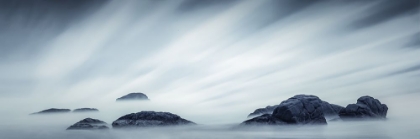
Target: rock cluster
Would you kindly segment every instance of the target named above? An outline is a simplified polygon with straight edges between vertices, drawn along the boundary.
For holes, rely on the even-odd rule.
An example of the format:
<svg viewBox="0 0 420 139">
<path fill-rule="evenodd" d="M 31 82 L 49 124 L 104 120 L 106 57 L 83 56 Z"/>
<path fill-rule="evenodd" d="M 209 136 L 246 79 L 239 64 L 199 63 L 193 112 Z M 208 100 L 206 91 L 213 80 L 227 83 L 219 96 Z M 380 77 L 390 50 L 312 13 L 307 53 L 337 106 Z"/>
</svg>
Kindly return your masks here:
<svg viewBox="0 0 420 139">
<path fill-rule="evenodd" d="M 363 96 L 358 99 L 356 104 L 350 104 L 345 108 L 341 106 L 329 103 L 325 101 L 320 100 L 317 96 L 309 95 L 297 95 L 282 102 L 278 105 L 258 109 L 253 112 L 248 116 L 261 115 L 245 121 L 240 125 L 291 125 L 289 124 L 297 125 L 320 124 L 327 124 L 326 117 L 330 117 L 330 119 L 334 119 L 336 121 L 340 119 L 346 120 L 351 119 L 351 120 L 366 119 L 385 119 L 387 113 L 388 107 L 380 102 L 380 101 L 369 96 Z"/>
</svg>

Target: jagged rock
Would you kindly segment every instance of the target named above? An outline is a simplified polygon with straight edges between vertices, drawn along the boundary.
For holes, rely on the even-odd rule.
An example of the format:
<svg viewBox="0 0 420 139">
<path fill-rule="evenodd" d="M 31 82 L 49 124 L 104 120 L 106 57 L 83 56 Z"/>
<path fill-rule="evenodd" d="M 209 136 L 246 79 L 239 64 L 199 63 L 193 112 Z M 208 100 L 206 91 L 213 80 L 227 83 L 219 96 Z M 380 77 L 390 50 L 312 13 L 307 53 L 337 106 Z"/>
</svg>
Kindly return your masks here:
<svg viewBox="0 0 420 139">
<path fill-rule="evenodd" d="M 321 104 L 323 112 L 325 117 L 329 119 L 337 118 L 339 113 L 341 109 L 344 109 L 344 107 L 338 105 L 327 103 L 329 102 L 324 101 L 323 100 Z M 264 108 L 260 108 L 255 110 L 254 112 L 249 114 L 248 117 L 250 118 L 258 116 L 265 114 L 272 114 L 275 108 L 276 108 L 280 105 L 274 105 L 272 106 L 268 106 Z"/>
<path fill-rule="evenodd" d="M 73 110 L 73 112 L 99 112 L 99 110 L 95 108 L 80 108 Z"/>
<path fill-rule="evenodd" d="M 271 125 L 275 125 L 296 124 L 300 125 L 315 124 L 327 124 L 326 120 L 324 116 L 322 105 L 323 102 L 316 96 L 312 95 L 297 95 L 282 102 L 275 108 L 272 114 L 266 114 L 253 118 L 242 123 L 244 125 L 256 124 Z"/>
<path fill-rule="evenodd" d="M 67 130 L 95 130 L 104 129 L 108 129 L 108 128 L 106 125 L 108 124 L 100 120 L 90 118 L 86 118 L 74 124 L 67 128 Z"/>
<path fill-rule="evenodd" d="M 385 119 L 387 114 L 388 109 L 387 105 L 381 103 L 378 99 L 374 99 L 373 97 L 369 96 L 363 96 L 358 99 L 356 104 L 348 104 L 346 108 L 341 110 L 339 113 L 340 118 L 344 120 L 355 119 Z"/>
<path fill-rule="evenodd" d="M 137 93 L 131 93 L 121 97 L 115 100 L 118 100 L 116 101 L 131 100 L 149 100 L 147 96 L 144 94 L 139 92 Z"/>
<path fill-rule="evenodd" d="M 113 128 L 132 127 L 144 127 L 163 126 L 186 125 L 196 124 L 195 123 L 182 118 L 179 116 L 168 112 L 164 112 L 144 111 L 140 111 L 142 112 L 128 114 L 119 118 L 115 121 L 112 124 Z"/>
<path fill-rule="evenodd" d="M 33 113 L 31 114 L 46 114 L 61 113 L 66 113 L 72 111 L 69 109 L 63 109 L 53 108 L 49 108 L 51 109 L 47 109 L 39 112 Z"/>
</svg>

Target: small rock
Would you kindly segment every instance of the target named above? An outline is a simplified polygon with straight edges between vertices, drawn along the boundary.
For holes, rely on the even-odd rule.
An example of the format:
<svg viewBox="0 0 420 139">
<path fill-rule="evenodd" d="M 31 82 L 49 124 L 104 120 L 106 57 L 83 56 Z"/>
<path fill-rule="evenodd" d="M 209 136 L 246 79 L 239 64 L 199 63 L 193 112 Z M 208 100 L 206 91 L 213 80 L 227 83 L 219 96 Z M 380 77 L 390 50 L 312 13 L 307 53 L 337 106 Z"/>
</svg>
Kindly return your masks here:
<svg viewBox="0 0 420 139">
<path fill-rule="evenodd" d="M 86 118 L 74 124 L 67 128 L 67 130 L 94 130 L 105 129 L 109 129 L 106 125 L 108 124 L 100 120 L 90 118 Z"/>
<path fill-rule="evenodd" d="M 39 112 L 33 113 L 31 114 L 46 114 L 61 113 L 66 113 L 72 111 L 69 109 L 63 109 L 53 108 L 49 108 L 51 109 L 47 109 Z"/>
<path fill-rule="evenodd" d="M 137 93 L 131 93 L 121 97 L 115 100 L 118 100 L 116 101 L 135 100 L 149 100 L 147 96 L 144 94 L 139 92 Z"/>
<path fill-rule="evenodd" d="M 185 125 L 189 125 L 193 124 L 194 125 L 195 123 L 184 119 L 177 115 L 167 112 L 161 112 L 147 111 L 143 111 L 141 112 L 128 114 L 119 118 L 111 124 L 114 128 L 129 127 L 143 127 L 164 126 Z"/>
<path fill-rule="evenodd" d="M 77 108 L 79 109 L 74 109 L 73 112 L 99 112 L 99 110 L 95 108 Z"/>
</svg>

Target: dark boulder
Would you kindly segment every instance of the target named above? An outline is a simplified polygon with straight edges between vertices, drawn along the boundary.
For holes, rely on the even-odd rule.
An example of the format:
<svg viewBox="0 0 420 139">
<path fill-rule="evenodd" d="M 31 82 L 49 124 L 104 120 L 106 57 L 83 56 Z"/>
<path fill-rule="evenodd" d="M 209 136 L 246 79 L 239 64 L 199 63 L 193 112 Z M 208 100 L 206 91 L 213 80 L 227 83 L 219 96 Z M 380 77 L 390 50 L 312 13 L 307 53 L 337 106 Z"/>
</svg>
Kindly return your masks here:
<svg viewBox="0 0 420 139">
<path fill-rule="evenodd" d="M 322 106 L 322 102 L 317 96 L 311 95 L 297 95 L 293 97 L 288 99 L 289 100 L 284 101 L 274 110 L 272 116 L 278 118 L 287 123 L 294 124 L 326 124 L 326 120 L 324 116 Z"/>
<path fill-rule="evenodd" d="M 379 100 L 369 96 L 363 96 L 358 99 L 356 104 L 348 104 L 346 108 L 341 110 L 339 113 L 340 118 L 344 120 L 357 119 L 385 119 L 387 114 L 388 109 L 387 105 L 381 103 Z"/>
<path fill-rule="evenodd" d="M 108 124 L 100 120 L 90 118 L 86 118 L 74 124 L 67 128 L 67 130 L 94 130 L 105 129 L 109 129 L 106 125 Z"/>
<path fill-rule="evenodd" d="M 323 100 L 321 104 L 323 112 L 325 117 L 329 119 L 336 118 L 338 117 L 338 113 L 339 113 L 341 109 L 344 109 L 344 107 L 338 105 L 327 103 L 329 102 L 324 101 Z M 249 119 L 250 118 L 258 116 L 265 114 L 272 114 L 275 108 L 276 108 L 280 105 L 274 105 L 272 106 L 268 106 L 264 108 L 261 108 L 257 109 L 253 112 L 248 115 Z"/>
<path fill-rule="evenodd" d="M 140 93 L 131 93 L 121 97 L 115 100 L 119 101 L 132 100 L 149 100 L 149 99 L 145 94 L 138 92 Z"/>
<path fill-rule="evenodd" d="M 276 125 L 295 124 L 299 125 L 316 124 L 327 124 L 326 120 L 324 116 L 322 105 L 322 101 L 316 96 L 310 95 L 297 95 L 282 102 L 275 108 L 272 114 L 266 114 L 253 118 L 242 123 L 244 125 L 255 124 Z"/>
<path fill-rule="evenodd" d="M 73 112 L 99 112 L 99 110 L 95 108 L 77 108 L 79 109 L 74 109 Z"/>
<path fill-rule="evenodd" d="M 145 127 L 162 126 L 166 126 L 185 125 L 190 125 L 195 124 L 195 123 L 182 118 L 180 116 L 167 112 L 161 112 L 147 111 L 143 111 L 141 112 L 128 114 L 119 118 L 115 121 L 112 124 L 113 128 L 134 127 Z"/>
<path fill-rule="evenodd" d="M 69 109 L 64 109 L 50 108 L 51 109 L 47 109 L 39 112 L 33 113 L 31 114 L 47 114 L 62 113 L 66 113 L 72 111 Z"/>
</svg>

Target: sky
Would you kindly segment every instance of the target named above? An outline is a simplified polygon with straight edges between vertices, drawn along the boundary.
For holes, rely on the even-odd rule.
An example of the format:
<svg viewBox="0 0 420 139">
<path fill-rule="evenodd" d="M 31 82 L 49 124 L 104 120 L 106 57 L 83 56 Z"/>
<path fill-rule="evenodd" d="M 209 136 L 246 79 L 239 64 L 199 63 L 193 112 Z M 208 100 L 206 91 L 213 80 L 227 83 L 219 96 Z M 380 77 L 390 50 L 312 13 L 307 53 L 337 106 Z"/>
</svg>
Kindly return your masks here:
<svg viewBox="0 0 420 139">
<path fill-rule="evenodd" d="M 217 122 L 215 115 L 223 114 L 220 123 L 227 123 L 231 118 L 244 117 L 257 108 L 278 104 L 282 101 L 297 94 L 308 94 L 317 95 L 323 100 L 344 106 L 351 103 L 355 103 L 358 97 L 366 95 L 385 100 L 404 95 L 415 95 L 406 101 L 418 100 L 420 74 L 420 1 L 414 0 L 396 1 L 392 0 L 372 1 L 315 1 L 223 0 L 206 0 L 114 1 L 88 0 L 84 1 L 62 0 L 40 0 L 38 1 L 0 1 L 0 101 L 4 107 L 0 108 L 0 113 L 29 113 L 52 107 L 96 107 L 107 108 L 115 104 L 115 99 L 131 92 L 143 92 L 149 97 L 158 110 L 166 110 L 184 115 L 204 116 L 213 120 L 195 119 L 201 122 Z M 17 106 L 25 109 L 16 110 Z"/>
</svg>

